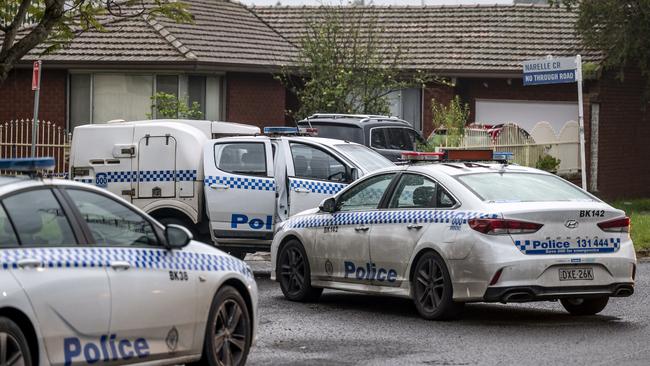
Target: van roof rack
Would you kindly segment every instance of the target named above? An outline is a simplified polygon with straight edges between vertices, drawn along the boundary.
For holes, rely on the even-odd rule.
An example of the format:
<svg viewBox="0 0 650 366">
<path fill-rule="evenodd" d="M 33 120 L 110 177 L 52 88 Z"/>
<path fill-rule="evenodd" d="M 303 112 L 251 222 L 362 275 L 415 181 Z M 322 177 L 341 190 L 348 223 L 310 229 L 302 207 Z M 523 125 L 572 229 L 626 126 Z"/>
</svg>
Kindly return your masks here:
<svg viewBox="0 0 650 366">
<path fill-rule="evenodd" d="M 400 121 L 404 121 L 398 117 L 392 116 L 381 115 L 361 114 L 350 114 L 328 113 L 316 113 L 304 119 L 307 120 L 321 118 L 331 118 L 335 119 L 340 118 L 357 118 L 361 120 L 360 122 L 366 122 L 372 119 L 381 120 Z"/>
</svg>

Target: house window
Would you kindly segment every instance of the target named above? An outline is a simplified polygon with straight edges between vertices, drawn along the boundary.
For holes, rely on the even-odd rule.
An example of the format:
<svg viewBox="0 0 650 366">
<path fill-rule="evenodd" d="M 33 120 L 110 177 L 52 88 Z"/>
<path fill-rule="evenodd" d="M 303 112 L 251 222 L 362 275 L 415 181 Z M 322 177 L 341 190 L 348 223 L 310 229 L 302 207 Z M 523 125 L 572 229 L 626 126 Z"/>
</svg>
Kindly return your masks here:
<svg viewBox="0 0 650 366">
<path fill-rule="evenodd" d="M 417 88 L 408 88 L 392 92 L 387 95 L 390 106 L 390 111 L 392 116 L 395 116 L 405 120 L 412 124 L 413 128 L 422 132 L 421 109 L 421 89 Z"/>
<path fill-rule="evenodd" d="M 93 86 L 93 123 L 103 123 L 114 119 L 135 120 L 146 119 L 148 113 L 151 113 L 151 97 L 153 94 L 153 79 L 152 75 L 100 73 L 94 75 Z"/>
<path fill-rule="evenodd" d="M 221 108 L 221 80 L 219 76 L 175 74 L 102 72 L 92 73 L 80 73 L 72 72 L 69 78 L 69 126 L 70 132 L 76 126 L 92 123 L 104 123 L 113 119 L 136 120 L 143 120 L 152 114 L 152 97 L 155 93 L 162 92 L 173 95 L 187 101 L 190 106 L 193 102 L 199 103 L 205 119 L 212 120 L 220 120 Z M 157 116 L 153 117 L 163 118 L 165 116 Z"/>
</svg>

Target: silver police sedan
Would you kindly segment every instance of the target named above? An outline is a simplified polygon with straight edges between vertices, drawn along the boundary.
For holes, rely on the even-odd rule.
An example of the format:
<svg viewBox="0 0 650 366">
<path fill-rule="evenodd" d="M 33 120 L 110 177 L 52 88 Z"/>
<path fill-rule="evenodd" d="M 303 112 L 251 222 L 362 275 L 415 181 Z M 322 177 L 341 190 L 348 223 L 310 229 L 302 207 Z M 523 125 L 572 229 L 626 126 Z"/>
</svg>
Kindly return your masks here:
<svg viewBox="0 0 650 366">
<path fill-rule="evenodd" d="M 272 245 L 272 278 L 278 281 L 286 299 L 297 301 L 316 300 L 325 288 L 412 298 L 421 316 L 427 319 L 443 319 L 457 317 L 466 302 L 526 302 L 542 300 L 558 300 L 572 315 L 595 314 L 604 309 L 610 297 L 630 296 L 633 292 L 636 266 L 635 252 L 629 233 L 630 223 L 624 212 L 614 208 L 585 191 L 554 175 L 534 169 L 500 162 L 446 162 L 415 164 L 384 169 L 362 178 L 333 197 L 323 201 L 320 207 L 300 213 L 281 225 Z"/>
</svg>

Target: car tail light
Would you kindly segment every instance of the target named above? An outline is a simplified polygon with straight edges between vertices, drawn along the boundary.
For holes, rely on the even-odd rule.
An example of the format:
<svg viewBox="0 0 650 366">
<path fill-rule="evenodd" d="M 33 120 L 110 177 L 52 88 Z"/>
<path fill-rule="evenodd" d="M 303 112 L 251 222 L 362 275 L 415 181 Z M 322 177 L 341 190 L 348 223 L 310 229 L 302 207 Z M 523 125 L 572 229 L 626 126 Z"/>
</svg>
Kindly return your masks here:
<svg viewBox="0 0 650 366">
<path fill-rule="evenodd" d="M 536 232 L 544 225 L 542 224 L 512 220 L 500 219 L 472 219 L 467 222 L 472 229 L 484 234 L 493 235 L 523 234 Z"/>
<path fill-rule="evenodd" d="M 600 229 L 606 232 L 630 232 L 630 217 L 623 217 L 625 218 L 620 218 L 608 221 L 602 222 L 597 224 Z"/>
<path fill-rule="evenodd" d="M 492 278 L 489 284 L 489 286 L 495 285 L 499 280 L 501 276 L 503 269 L 503 267 L 496 272 L 495 273 Z"/>
</svg>

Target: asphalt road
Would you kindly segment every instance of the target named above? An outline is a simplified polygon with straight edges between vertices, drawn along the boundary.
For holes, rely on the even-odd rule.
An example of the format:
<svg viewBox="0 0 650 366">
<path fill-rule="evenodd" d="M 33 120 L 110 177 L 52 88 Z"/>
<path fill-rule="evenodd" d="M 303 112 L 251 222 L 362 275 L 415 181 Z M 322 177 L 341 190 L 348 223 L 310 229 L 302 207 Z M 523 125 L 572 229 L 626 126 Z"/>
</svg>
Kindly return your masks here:
<svg viewBox="0 0 650 366">
<path fill-rule="evenodd" d="M 257 343 L 251 350 L 248 365 L 528 365 L 650 365 L 650 263 L 640 263 L 638 270 L 636 292 L 632 297 L 611 299 L 607 308 L 600 315 L 585 317 L 574 317 L 567 314 L 558 302 L 520 304 L 473 304 L 466 306 L 463 317 L 459 320 L 447 322 L 429 322 L 419 318 L 410 300 L 326 290 L 318 303 L 308 304 L 290 302 L 284 299 L 278 285 L 268 279 L 258 279 L 260 294 L 260 324 Z"/>
</svg>

